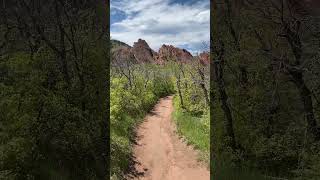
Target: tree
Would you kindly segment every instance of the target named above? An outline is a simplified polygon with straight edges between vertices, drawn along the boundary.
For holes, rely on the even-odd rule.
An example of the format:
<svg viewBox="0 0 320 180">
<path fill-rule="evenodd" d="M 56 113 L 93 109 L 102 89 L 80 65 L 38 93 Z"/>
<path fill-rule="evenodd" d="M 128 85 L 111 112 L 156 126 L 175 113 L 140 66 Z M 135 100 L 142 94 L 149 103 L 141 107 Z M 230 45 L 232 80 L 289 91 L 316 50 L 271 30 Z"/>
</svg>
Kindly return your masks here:
<svg viewBox="0 0 320 180">
<path fill-rule="evenodd" d="M 42 179 L 54 178 L 65 179 L 104 179 L 109 176 L 108 171 L 108 136 L 108 108 L 106 99 L 108 98 L 108 74 L 109 65 L 107 60 L 109 55 L 107 42 L 108 36 L 105 7 L 107 2 L 89 1 L 67 1 L 63 0 L 49 1 L 30 0 L 12 1 L 2 0 L 1 5 L 1 19 L 0 29 L 5 41 L 1 41 L 1 50 L 0 69 L 5 73 L 0 73 L 0 98 L 1 120 L 4 126 L 0 136 L 1 142 L 0 174 L 6 178 L 23 179 L 29 178 Z"/>
</svg>

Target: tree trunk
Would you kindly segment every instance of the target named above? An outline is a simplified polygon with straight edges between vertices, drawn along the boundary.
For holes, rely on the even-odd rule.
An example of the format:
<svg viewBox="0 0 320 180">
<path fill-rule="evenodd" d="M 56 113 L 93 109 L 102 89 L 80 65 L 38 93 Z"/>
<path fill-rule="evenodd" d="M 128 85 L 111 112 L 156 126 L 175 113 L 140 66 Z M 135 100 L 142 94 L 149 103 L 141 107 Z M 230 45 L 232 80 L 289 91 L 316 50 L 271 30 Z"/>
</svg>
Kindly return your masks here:
<svg viewBox="0 0 320 180">
<path fill-rule="evenodd" d="M 307 129 L 310 135 L 312 135 L 316 140 L 320 140 L 320 129 L 317 124 L 317 121 L 314 114 L 313 109 L 312 93 L 306 85 L 303 79 L 303 75 L 302 72 L 290 71 L 289 72 L 294 80 L 294 82 L 299 91 L 299 94 L 301 99 L 303 103 L 303 107 L 304 113 L 307 123 Z"/>
<path fill-rule="evenodd" d="M 215 28 L 211 29 L 211 34 L 210 41 L 211 41 L 210 45 L 211 53 L 215 53 L 215 58 L 210 60 L 212 61 L 210 64 L 213 69 L 213 71 L 211 70 L 210 78 L 215 80 L 213 81 L 215 81 L 218 88 L 218 93 L 220 97 L 221 107 L 225 115 L 224 126 L 226 131 L 226 135 L 229 139 L 229 145 L 234 151 L 236 148 L 236 143 L 235 136 L 233 128 L 233 119 L 231 111 L 228 102 L 228 96 L 224 85 L 223 70 L 224 55 L 225 53 L 224 44 L 219 35 L 219 30 L 217 30 L 218 24 L 218 20 L 217 22 L 218 15 L 214 14 L 211 19 L 210 22 L 215 25 Z M 214 13 L 217 13 L 218 9 L 216 1 L 212 1 L 214 2 L 211 2 L 211 8 L 213 8 Z M 211 99 L 211 106 L 213 101 Z M 212 93 L 210 93 L 212 98 Z M 228 0 L 227 3 L 229 2 Z"/>
<path fill-rule="evenodd" d="M 202 72 L 200 68 L 198 68 L 198 74 L 199 74 L 201 79 L 200 86 L 203 91 L 205 98 L 207 106 L 208 105 L 210 104 L 209 96 L 208 95 L 208 91 L 205 86 L 205 76 L 203 72 Z"/>
<path fill-rule="evenodd" d="M 224 49 L 223 44 L 221 44 L 221 48 L 218 53 L 217 51 L 218 56 L 213 65 L 215 76 L 215 80 L 217 85 L 221 103 L 221 107 L 223 110 L 226 118 L 224 123 L 226 131 L 226 135 L 227 135 L 230 141 L 229 142 L 230 147 L 234 150 L 236 149 L 236 142 L 233 127 L 233 119 L 231 111 L 228 102 L 228 96 L 224 85 L 223 72 L 223 67 Z"/>
<path fill-rule="evenodd" d="M 298 34 L 299 32 L 292 30 L 289 26 L 289 25 L 284 22 L 283 21 L 286 32 L 286 36 L 287 40 L 290 45 L 290 46 L 295 58 L 295 67 L 288 66 L 287 69 L 293 80 L 299 92 L 300 97 L 303 103 L 304 114 L 307 122 L 307 126 L 308 132 L 311 135 L 316 139 L 314 140 L 320 140 L 320 129 L 317 124 L 317 121 L 314 114 L 313 109 L 312 94 L 308 87 L 307 87 L 305 82 L 304 79 L 303 71 L 302 71 L 298 69 L 300 64 L 301 64 L 302 52 L 302 44 Z M 299 24 L 298 27 L 296 28 L 299 28 Z"/>
<path fill-rule="evenodd" d="M 184 109 L 184 105 L 183 98 L 181 90 L 181 89 L 180 74 L 179 74 L 176 82 L 178 90 L 179 97 L 180 99 L 180 104 L 183 109 Z"/>
<path fill-rule="evenodd" d="M 222 108 L 226 117 L 225 124 L 226 133 L 227 135 L 230 139 L 230 145 L 234 150 L 236 146 L 236 144 L 235 137 L 233 129 L 233 119 L 231 111 L 228 104 L 228 96 L 226 92 L 223 79 L 222 80 L 223 75 L 221 65 L 217 63 L 214 67 L 217 78 L 218 77 L 216 81 L 218 86 L 219 96 L 220 94 L 221 106 Z"/>
</svg>

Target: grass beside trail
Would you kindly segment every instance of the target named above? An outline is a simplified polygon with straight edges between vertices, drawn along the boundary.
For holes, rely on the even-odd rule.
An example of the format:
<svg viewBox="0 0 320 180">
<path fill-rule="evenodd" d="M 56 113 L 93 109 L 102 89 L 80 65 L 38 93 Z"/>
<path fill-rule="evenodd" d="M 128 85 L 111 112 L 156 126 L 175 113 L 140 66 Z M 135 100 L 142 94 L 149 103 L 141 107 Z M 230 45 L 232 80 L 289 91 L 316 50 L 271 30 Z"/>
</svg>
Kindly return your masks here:
<svg viewBox="0 0 320 180">
<path fill-rule="evenodd" d="M 179 105 L 179 100 L 175 95 L 173 103 L 174 105 L 173 119 L 177 126 L 177 130 L 179 135 L 183 136 L 186 140 L 188 144 L 190 144 L 200 151 L 199 161 L 200 160 L 204 162 L 208 165 L 211 163 L 211 180 L 286 180 L 281 178 L 269 177 L 265 176 L 256 170 L 244 166 L 241 168 L 237 167 L 233 164 L 228 162 L 228 161 L 210 162 L 210 127 L 209 123 L 210 121 L 210 116 L 197 116 L 193 114 L 182 109 Z"/>
<path fill-rule="evenodd" d="M 210 133 L 209 120 L 210 120 L 209 116 L 195 116 L 179 107 L 179 102 L 177 97 L 175 95 L 174 100 L 174 107 L 173 118 L 177 126 L 177 128 L 179 135 L 181 135 L 186 139 L 187 143 L 193 145 L 196 149 L 200 150 L 200 155 L 199 159 L 205 162 L 209 165 L 210 147 Z"/>
</svg>

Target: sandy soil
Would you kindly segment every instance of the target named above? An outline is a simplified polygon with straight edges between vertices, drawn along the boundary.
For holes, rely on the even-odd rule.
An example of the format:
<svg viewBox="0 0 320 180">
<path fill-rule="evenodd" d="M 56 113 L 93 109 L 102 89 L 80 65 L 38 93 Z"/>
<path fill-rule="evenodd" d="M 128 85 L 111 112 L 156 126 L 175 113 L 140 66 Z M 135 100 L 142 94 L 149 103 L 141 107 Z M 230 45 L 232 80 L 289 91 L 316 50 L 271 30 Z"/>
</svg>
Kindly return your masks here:
<svg viewBox="0 0 320 180">
<path fill-rule="evenodd" d="M 207 168 L 197 160 L 197 152 L 193 148 L 182 141 L 176 133 L 176 128 L 174 123 L 172 122 L 171 115 L 173 111 L 172 96 L 168 96 L 168 97 L 161 99 L 152 112 L 146 116 L 144 122 L 138 127 L 137 134 L 137 141 L 134 147 L 134 154 L 135 162 L 134 167 L 135 171 L 135 175 L 130 175 L 127 179 L 152 180 L 209 180 L 210 178 L 209 172 Z"/>
</svg>

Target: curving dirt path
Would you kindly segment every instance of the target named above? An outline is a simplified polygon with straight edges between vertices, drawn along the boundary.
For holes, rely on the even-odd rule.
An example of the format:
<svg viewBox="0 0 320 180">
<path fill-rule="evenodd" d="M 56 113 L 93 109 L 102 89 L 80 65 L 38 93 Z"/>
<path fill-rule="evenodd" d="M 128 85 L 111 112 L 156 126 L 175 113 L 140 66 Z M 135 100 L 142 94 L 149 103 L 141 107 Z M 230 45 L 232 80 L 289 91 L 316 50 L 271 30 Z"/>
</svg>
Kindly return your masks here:
<svg viewBox="0 0 320 180">
<path fill-rule="evenodd" d="M 144 122 L 138 127 L 137 134 L 137 142 L 134 148 L 134 156 L 136 162 L 134 166 L 136 172 L 134 176 L 130 175 L 127 179 L 152 180 L 209 180 L 210 178 L 209 172 L 206 167 L 197 161 L 197 152 L 194 150 L 179 138 L 175 131 L 175 126 L 171 119 L 171 115 L 173 111 L 172 96 L 168 96 L 168 97 L 160 99 L 159 103 L 157 104 L 152 112 L 146 116 Z"/>
</svg>

